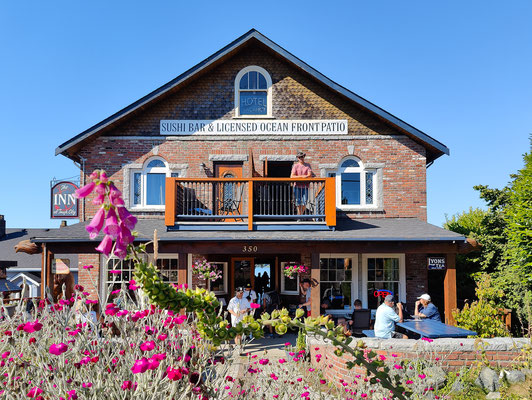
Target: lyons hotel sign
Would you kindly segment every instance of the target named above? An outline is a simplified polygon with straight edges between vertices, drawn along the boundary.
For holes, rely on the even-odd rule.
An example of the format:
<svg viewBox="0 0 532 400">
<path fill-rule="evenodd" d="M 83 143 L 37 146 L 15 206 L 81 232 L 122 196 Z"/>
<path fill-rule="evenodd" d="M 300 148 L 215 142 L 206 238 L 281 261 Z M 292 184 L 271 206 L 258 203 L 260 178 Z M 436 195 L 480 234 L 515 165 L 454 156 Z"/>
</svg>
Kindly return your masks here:
<svg viewBox="0 0 532 400">
<path fill-rule="evenodd" d="M 347 120 L 284 120 L 243 119 L 239 120 L 160 120 L 160 134 L 163 135 L 346 135 L 348 132 L 348 125 Z"/>
</svg>

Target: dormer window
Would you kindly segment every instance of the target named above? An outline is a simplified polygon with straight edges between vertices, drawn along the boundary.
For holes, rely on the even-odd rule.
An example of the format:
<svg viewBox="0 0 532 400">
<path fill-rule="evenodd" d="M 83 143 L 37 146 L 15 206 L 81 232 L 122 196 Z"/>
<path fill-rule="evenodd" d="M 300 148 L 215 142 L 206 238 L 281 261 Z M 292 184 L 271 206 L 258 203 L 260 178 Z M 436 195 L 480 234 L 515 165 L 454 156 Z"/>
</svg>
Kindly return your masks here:
<svg viewBox="0 0 532 400">
<path fill-rule="evenodd" d="M 260 67 L 256 66 L 250 66 L 241 70 L 237 75 L 235 82 L 235 117 L 271 117 L 271 111 L 272 107 L 271 100 L 271 89 L 272 83 L 271 78 L 267 71 Z"/>
</svg>

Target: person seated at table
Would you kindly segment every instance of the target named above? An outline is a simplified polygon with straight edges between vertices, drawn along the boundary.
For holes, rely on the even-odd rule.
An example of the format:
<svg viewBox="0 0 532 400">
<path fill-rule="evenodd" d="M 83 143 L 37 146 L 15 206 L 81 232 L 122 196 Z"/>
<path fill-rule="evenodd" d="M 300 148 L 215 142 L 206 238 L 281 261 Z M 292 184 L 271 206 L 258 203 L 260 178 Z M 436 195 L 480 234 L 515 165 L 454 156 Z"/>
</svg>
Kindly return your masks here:
<svg viewBox="0 0 532 400">
<path fill-rule="evenodd" d="M 384 298 L 384 302 L 377 308 L 374 327 L 375 337 L 387 339 L 392 338 L 407 339 L 407 336 L 397 332 L 395 332 L 395 323 L 399 322 L 403 322 L 403 307 L 402 303 L 398 302 L 397 307 L 398 312 L 396 313 L 393 308 L 395 303 L 393 295 L 388 295 Z"/>
<path fill-rule="evenodd" d="M 415 316 L 424 319 L 428 319 L 436 321 L 441 322 L 441 318 L 439 312 L 437 308 L 431 301 L 430 295 L 426 294 L 422 294 L 418 299 L 415 304 Z"/>
<path fill-rule="evenodd" d="M 354 310 L 361 310 L 362 308 L 362 303 L 360 299 L 356 299 L 354 302 Z M 348 322 L 349 328 L 350 330 L 351 325 L 353 325 L 356 313 L 356 311 L 353 311 L 351 318 Z"/>
</svg>

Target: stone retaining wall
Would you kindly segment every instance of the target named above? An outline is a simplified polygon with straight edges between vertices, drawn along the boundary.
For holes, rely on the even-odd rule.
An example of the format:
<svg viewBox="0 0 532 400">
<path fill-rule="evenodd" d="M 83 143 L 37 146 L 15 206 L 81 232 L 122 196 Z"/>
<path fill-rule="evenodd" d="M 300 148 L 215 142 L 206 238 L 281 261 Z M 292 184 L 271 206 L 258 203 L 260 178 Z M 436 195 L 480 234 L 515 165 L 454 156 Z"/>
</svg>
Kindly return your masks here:
<svg viewBox="0 0 532 400">
<path fill-rule="evenodd" d="M 380 356 L 384 356 L 389 361 L 399 362 L 406 359 L 411 360 L 422 358 L 433 361 L 447 371 L 458 370 L 462 367 L 470 366 L 482 361 L 489 362 L 490 366 L 496 368 L 504 368 L 514 366 L 524 347 L 530 344 L 530 340 L 523 338 L 466 339 L 452 339 L 414 340 L 362 338 L 368 349 L 374 350 Z M 348 354 L 339 357 L 334 354 L 335 349 L 331 344 L 315 338 L 308 338 L 312 362 L 315 367 L 321 369 L 327 380 L 338 382 L 342 379 L 346 380 L 354 374 L 364 374 L 365 370 L 361 367 L 356 367 L 351 370 L 346 369 L 346 362 L 354 359 Z"/>
</svg>

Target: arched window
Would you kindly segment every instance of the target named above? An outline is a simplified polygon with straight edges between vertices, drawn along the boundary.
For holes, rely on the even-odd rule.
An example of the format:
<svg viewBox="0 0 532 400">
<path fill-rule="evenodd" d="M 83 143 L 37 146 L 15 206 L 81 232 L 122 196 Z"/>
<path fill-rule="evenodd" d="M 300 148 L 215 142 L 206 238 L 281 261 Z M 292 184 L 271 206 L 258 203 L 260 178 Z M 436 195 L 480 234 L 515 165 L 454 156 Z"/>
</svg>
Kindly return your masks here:
<svg viewBox="0 0 532 400">
<path fill-rule="evenodd" d="M 377 169 L 366 168 L 358 158 L 350 157 L 343 160 L 340 164 L 340 166 L 336 172 L 336 183 L 337 207 L 346 210 L 353 210 L 365 208 L 377 208 L 377 193 L 378 189 L 377 180 Z"/>
<path fill-rule="evenodd" d="M 271 100 L 271 88 L 272 84 L 271 77 L 265 69 L 257 66 L 250 66 L 241 70 L 237 75 L 235 81 L 235 117 L 258 116 L 271 116 L 271 111 L 272 107 Z"/>
<path fill-rule="evenodd" d="M 158 157 L 149 159 L 145 162 L 142 170 L 136 170 L 132 171 L 131 200 L 131 204 L 133 208 L 147 208 L 164 209 L 165 199 L 165 178 L 172 175 L 166 162 Z"/>
</svg>

